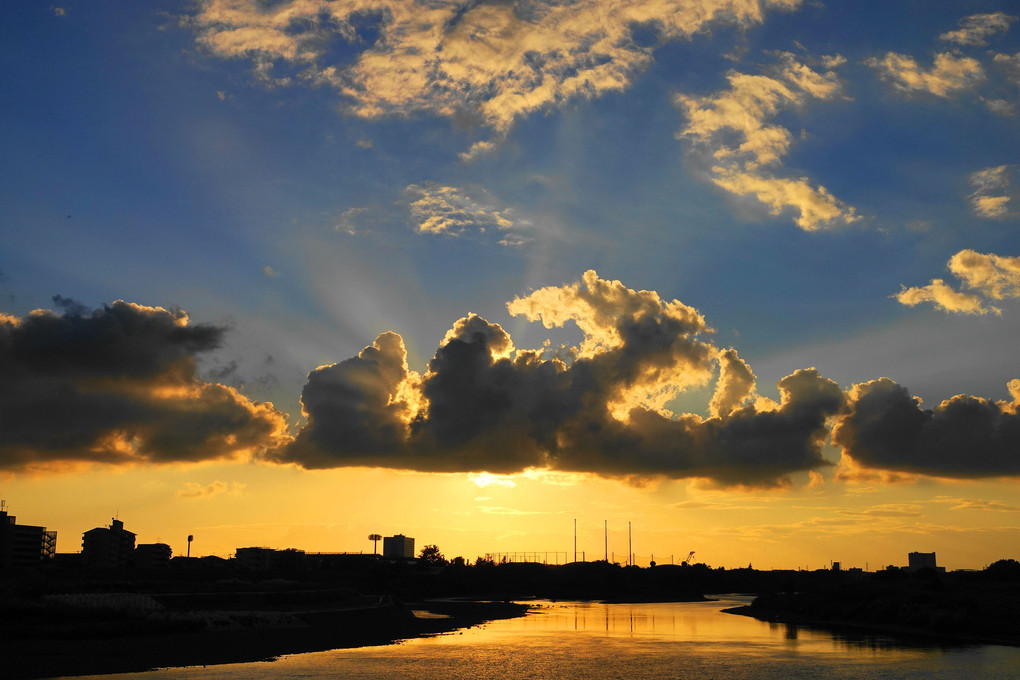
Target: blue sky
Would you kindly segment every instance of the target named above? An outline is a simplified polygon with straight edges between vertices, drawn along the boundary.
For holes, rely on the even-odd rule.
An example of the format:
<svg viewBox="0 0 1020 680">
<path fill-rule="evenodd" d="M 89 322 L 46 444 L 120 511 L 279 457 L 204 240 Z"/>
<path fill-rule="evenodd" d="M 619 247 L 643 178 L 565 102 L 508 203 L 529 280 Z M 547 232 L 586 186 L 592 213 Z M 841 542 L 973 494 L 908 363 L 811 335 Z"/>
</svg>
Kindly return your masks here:
<svg viewBox="0 0 1020 680">
<path fill-rule="evenodd" d="M 409 369 L 423 376 L 448 330 L 470 311 L 504 328 L 518 349 L 579 345 L 585 337 L 573 321 L 554 329 L 508 312 L 508 301 L 579 281 L 585 272 L 691 306 L 706 318 L 712 348 L 734 348 L 758 378 L 752 398 L 780 399 L 777 381 L 810 366 L 843 388 L 888 376 L 932 407 L 960 393 L 1011 404 L 1007 383 L 1018 376 L 1020 135 L 1020 20 L 1005 2 L 810 3 L 737 1 L 601 3 L 422 3 L 383 0 L 355 3 L 204 0 L 196 3 L 16 3 L 5 8 L 0 26 L 0 150 L 0 312 L 23 319 L 34 309 L 55 309 L 56 294 L 95 310 L 116 300 L 187 312 L 191 321 L 225 328 L 221 343 L 199 354 L 196 380 L 233 386 L 245 399 L 274 402 L 296 436 L 304 421 L 298 399 L 311 370 L 356 356 L 386 330 L 403 337 Z M 671 393 L 671 413 L 708 416 L 715 378 Z"/>
</svg>

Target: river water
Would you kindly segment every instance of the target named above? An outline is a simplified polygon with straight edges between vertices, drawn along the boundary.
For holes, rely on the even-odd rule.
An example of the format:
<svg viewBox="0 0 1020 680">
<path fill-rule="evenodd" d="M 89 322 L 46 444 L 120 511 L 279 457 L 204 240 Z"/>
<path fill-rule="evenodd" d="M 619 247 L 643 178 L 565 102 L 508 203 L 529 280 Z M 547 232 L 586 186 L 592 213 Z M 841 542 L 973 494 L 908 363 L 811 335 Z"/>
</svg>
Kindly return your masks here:
<svg viewBox="0 0 1020 680">
<path fill-rule="evenodd" d="M 809 678 L 883 679 L 1020 678 L 1020 648 L 990 645 L 940 646 L 912 644 L 882 636 L 848 637 L 823 631 L 762 622 L 750 618 L 722 613 L 721 609 L 746 603 L 750 598 L 724 595 L 719 601 L 690 603 L 614 604 L 536 601 L 536 610 L 523 618 L 492 622 L 472 629 L 390 645 L 284 656 L 276 661 L 173 669 L 98 677 L 108 680 L 234 679 L 277 680 L 378 680 L 394 678 L 449 680 L 496 678 L 510 680 L 553 678 L 567 680 L 623 678 L 630 680 L 745 678 L 759 680 Z"/>
</svg>

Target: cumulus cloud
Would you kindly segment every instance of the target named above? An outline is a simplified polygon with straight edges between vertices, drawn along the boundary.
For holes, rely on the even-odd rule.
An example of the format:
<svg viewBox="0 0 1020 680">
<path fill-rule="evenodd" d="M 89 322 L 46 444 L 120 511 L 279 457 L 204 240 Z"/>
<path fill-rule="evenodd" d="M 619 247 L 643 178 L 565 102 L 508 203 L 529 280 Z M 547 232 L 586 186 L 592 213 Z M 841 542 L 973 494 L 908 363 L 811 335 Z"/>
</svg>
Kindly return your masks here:
<svg viewBox="0 0 1020 680">
<path fill-rule="evenodd" d="M 748 364 L 738 356 L 736 350 L 731 348 L 719 353 L 719 376 L 714 393 L 709 405 L 710 414 L 717 417 L 728 415 L 738 408 L 753 394 L 756 384 L 756 377 Z"/>
<path fill-rule="evenodd" d="M 840 92 L 840 82 L 834 70 L 846 61 L 837 55 L 821 59 L 821 70 L 816 70 L 796 60 L 792 54 L 781 52 L 777 65 L 759 75 L 731 72 L 728 76 L 729 88 L 706 96 L 677 95 L 676 103 L 686 114 L 686 123 L 679 135 L 690 143 L 691 151 L 702 158 L 714 183 L 732 194 L 753 197 L 768 207 L 772 214 L 791 212 L 797 225 L 808 232 L 849 223 L 858 219 L 854 209 L 839 200 L 823 187 L 813 186 L 807 178 L 780 177 L 776 171 L 792 145 L 794 137 L 790 130 L 772 122 L 780 112 L 800 107 L 812 100 L 833 98 Z"/>
<path fill-rule="evenodd" d="M 887 377 L 853 386 L 848 393 L 849 409 L 834 428 L 832 440 L 843 448 L 843 454 L 862 467 L 929 476 L 971 479 L 1020 475 L 1020 458 L 1016 454 L 1020 441 L 1020 416 L 1016 413 L 1020 400 L 1020 379 L 1009 382 L 1010 401 L 996 401 L 965 395 L 959 395 L 944 401 L 933 409 L 922 409 L 920 400 L 910 395 L 907 389 Z"/>
<path fill-rule="evenodd" d="M 348 103 L 351 113 L 368 118 L 419 111 L 448 117 L 470 110 L 496 131 L 505 131 L 517 118 L 573 99 L 593 97 L 628 87 L 634 74 L 649 64 L 655 47 L 634 39 L 635 26 L 652 27 L 660 43 L 688 37 L 717 23 L 761 23 L 768 8 L 794 9 L 801 0 L 640 0 L 624 3 L 602 0 L 579 2 L 540 0 L 499 3 L 398 0 L 368 0 L 356 3 L 324 3 L 317 0 L 285 0 L 268 4 L 259 0 L 202 0 L 191 21 L 199 43 L 218 56 L 251 60 L 258 76 L 267 82 L 325 84 L 334 88 Z M 336 41 L 348 46 L 337 56 Z M 273 76 L 274 69 L 286 71 L 287 75 Z"/>
<path fill-rule="evenodd" d="M 1014 214 L 1010 209 L 1015 202 L 1016 192 L 1012 185 L 1012 175 L 1015 166 L 1007 165 L 1000 165 L 987 168 L 972 173 L 969 178 L 970 185 L 975 189 L 971 195 L 971 205 L 976 216 L 988 219 L 996 219 L 1008 217 Z"/>
<path fill-rule="evenodd" d="M 889 51 L 883 58 L 869 58 L 865 63 L 876 70 L 883 79 L 889 82 L 898 90 L 905 92 L 927 92 L 944 98 L 957 91 L 969 88 L 986 78 L 984 69 L 976 59 L 947 52 L 935 54 L 932 66 L 928 70 L 923 69 L 913 57 Z"/>
<path fill-rule="evenodd" d="M 1020 257 L 1007 257 L 994 254 L 983 254 L 966 248 L 952 256 L 947 264 L 948 269 L 971 291 L 966 293 L 955 289 L 940 279 L 934 279 L 927 286 L 910 288 L 903 287 L 895 297 L 903 304 L 913 306 L 926 302 L 931 302 L 944 311 L 971 314 L 985 314 L 989 312 L 1001 315 L 1001 310 L 988 304 L 988 300 L 1014 299 L 1020 297 Z"/>
<path fill-rule="evenodd" d="M 1007 31 L 1012 23 L 1018 17 L 999 12 L 971 15 L 960 20 L 959 24 L 960 28 L 956 30 L 944 33 L 939 36 L 941 40 L 967 46 L 986 46 L 988 36 Z"/>
<path fill-rule="evenodd" d="M 433 471 L 512 473 L 534 468 L 622 477 L 709 478 L 720 484 L 777 485 L 785 483 L 790 473 L 829 465 L 819 451 L 827 435 L 825 421 L 843 408 L 844 396 L 839 386 L 810 369 L 797 371 L 779 383 L 780 401 L 760 410 L 751 404 L 754 376 L 734 350 L 721 351 L 704 337 L 711 332 L 698 311 L 676 300 L 666 301 L 653 291 L 637 291 L 588 271 L 579 282 L 542 288 L 508 303 L 509 311 L 550 328 L 574 323 L 585 337 L 569 360 L 517 347 L 503 328 L 474 314 L 460 319 L 447 334 L 422 376 L 408 370 L 403 342 L 395 333 L 384 334 L 354 358 L 313 370 L 301 398 L 307 423 L 290 446 L 271 454 L 271 459 L 309 467 L 376 466 Z M 668 401 L 685 389 L 710 383 L 719 365 L 721 374 L 710 417 L 669 412 Z"/>
<path fill-rule="evenodd" d="M 963 281 L 966 286 L 992 299 L 998 300 L 1020 297 L 1020 257 L 1008 257 L 978 253 L 972 250 L 962 250 L 952 257 L 949 262 L 949 269 Z"/>
<path fill-rule="evenodd" d="M 190 323 L 186 313 L 118 301 L 91 312 L 79 303 L 58 296 L 55 301 L 64 313 L 39 309 L 24 317 L 0 314 L 0 468 L 13 469 L 75 461 L 121 464 L 183 462 L 258 455 L 286 440 L 285 416 L 268 403 L 254 403 L 229 386 L 202 381 L 196 373 L 196 357 L 219 346 L 225 330 L 216 326 Z"/>
</svg>

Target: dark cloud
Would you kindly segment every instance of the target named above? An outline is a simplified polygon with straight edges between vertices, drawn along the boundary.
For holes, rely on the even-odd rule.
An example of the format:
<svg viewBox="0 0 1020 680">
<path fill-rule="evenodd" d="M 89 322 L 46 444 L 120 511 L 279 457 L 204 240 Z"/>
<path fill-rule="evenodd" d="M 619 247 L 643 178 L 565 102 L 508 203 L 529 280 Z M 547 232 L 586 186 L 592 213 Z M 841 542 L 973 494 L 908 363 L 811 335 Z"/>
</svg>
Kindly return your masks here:
<svg viewBox="0 0 1020 680">
<path fill-rule="evenodd" d="M 394 333 L 384 333 L 370 346 L 362 350 L 359 355 L 336 364 L 320 367 L 310 373 L 301 398 L 308 421 L 289 448 L 271 457 L 281 462 L 296 461 L 309 468 L 339 467 L 338 457 L 342 457 L 345 465 L 385 465 L 382 461 L 404 449 L 407 404 L 397 398 L 400 384 L 407 377 L 406 352 L 401 337 Z"/>
<path fill-rule="evenodd" d="M 1013 380 L 1009 385 L 1013 402 L 998 402 L 966 395 L 959 395 L 943 402 L 933 409 L 923 409 L 919 400 L 911 396 L 906 388 L 886 377 L 855 386 L 849 391 L 850 409 L 834 429 L 833 439 L 859 467 L 933 476 L 969 479 L 1020 475 L 1020 416 L 1016 412 L 1020 399 L 1020 381 Z"/>
<path fill-rule="evenodd" d="M 0 468 L 16 468 L 59 461 L 136 462 L 198 461 L 258 451 L 276 444 L 284 434 L 284 417 L 269 404 L 253 403 L 230 387 L 200 380 L 196 374 L 196 356 L 219 347 L 225 329 L 205 324 L 190 324 L 185 313 L 118 301 L 91 312 L 75 301 L 57 296 L 54 301 L 64 312 L 36 311 L 22 319 L 0 314 Z"/>
<path fill-rule="evenodd" d="M 827 436 L 826 419 L 843 409 L 845 398 L 839 386 L 808 368 L 780 381 L 781 403 L 740 407 L 754 386 L 754 376 L 733 350 L 722 353 L 699 336 L 708 328 L 693 309 L 644 291 L 630 291 L 616 282 L 599 280 L 591 271 L 579 285 L 537 291 L 514 307 L 541 318 L 548 325 L 561 325 L 568 316 L 586 331 L 586 340 L 571 363 L 530 350 L 515 350 L 509 335 L 499 326 L 472 314 L 456 322 L 420 377 L 407 369 L 403 343 L 398 335 L 386 332 L 356 357 L 312 371 L 301 398 L 308 422 L 292 444 L 273 458 L 309 467 L 374 466 L 433 471 L 513 473 L 533 466 L 614 476 L 708 477 L 721 484 L 781 485 L 789 473 L 829 465 L 819 451 Z M 726 413 L 711 417 L 664 414 L 657 402 L 676 384 L 703 384 L 721 360 L 729 383 L 719 401 Z"/>
</svg>

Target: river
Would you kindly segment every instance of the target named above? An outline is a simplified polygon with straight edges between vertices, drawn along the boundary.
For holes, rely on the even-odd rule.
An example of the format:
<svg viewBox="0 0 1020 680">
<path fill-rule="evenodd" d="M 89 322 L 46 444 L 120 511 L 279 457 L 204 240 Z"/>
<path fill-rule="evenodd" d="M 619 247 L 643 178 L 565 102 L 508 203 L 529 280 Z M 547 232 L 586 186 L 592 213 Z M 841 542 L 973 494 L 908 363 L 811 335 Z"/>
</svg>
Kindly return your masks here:
<svg viewBox="0 0 1020 680">
<path fill-rule="evenodd" d="M 717 602 L 618 604 L 535 601 L 536 609 L 526 617 L 492 622 L 479 627 L 390 645 L 285 656 L 275 661 L 173 669 L 93 677 L 108 680 L 196 680 L 200 679 L 311 680 L 380 680 L 398 677 L 425 680 L 497 679 L 514 680 L 553 678 L 568 680 L 615 678 L 641 680 L 726 678 L 755 680 L 810 678 L 881 679 L 1020 678 L 1020 648 L 991 645 L 944 646 L 913 644 L 883 636 L 848 637 L 824 631 L 762 622 L 750 618 L 722 613 L 721 609 L 747 603 L 750 597 L 722 596 Z"/>
</svg>

